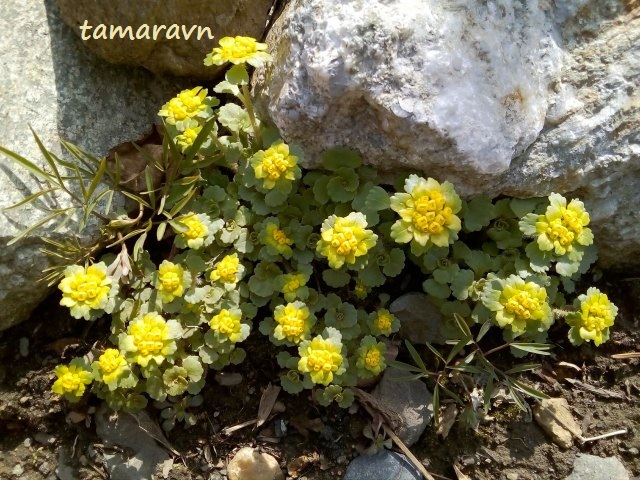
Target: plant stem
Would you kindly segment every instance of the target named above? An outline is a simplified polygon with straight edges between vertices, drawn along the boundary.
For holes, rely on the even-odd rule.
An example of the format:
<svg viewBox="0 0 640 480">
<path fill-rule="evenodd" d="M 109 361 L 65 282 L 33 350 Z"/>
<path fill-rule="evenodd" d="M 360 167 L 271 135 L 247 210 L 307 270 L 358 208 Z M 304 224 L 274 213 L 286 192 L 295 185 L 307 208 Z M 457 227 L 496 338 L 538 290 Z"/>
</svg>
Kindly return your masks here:
<svg viewBox="0 0 640 480">
<path fill-rule="evenodd" d="M 260 132 L 258 128 L 253 105 L 250 92 L 247 85 L 241 85 L 242 91 L 243 102 L 247 110 L 254 134 L 254 137 L 259 149 L 262 145 Z"/>
</svg>

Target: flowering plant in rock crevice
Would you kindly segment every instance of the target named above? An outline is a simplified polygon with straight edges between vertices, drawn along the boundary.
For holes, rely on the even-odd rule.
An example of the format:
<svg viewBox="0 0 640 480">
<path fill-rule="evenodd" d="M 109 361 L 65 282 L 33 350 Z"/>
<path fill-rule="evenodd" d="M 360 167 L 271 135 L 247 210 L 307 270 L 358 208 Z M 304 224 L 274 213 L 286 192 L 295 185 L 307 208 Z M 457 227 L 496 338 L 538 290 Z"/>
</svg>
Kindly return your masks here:
<svg viewBox="0 0 640 480">
<path fill-rule="evenodd" d="M 85 223 L 93 215 L 107 221 L 99 247 L 111 247 L 96 260 L 97 248 L 51 241 L 57 255 L 69 263 L 51 270 L 47 279 L 58 282 L 62 301 L 73 317 L 90 321 L 106 314 L 111 318 L 111 336 L 84 357 L 57 368 L 53 391 L 75 402 L 89 389 L 116 410 L 134 411 L 145 407 L 149 398 L 165 406 L 165 427 L 172 428 L 177 418 L 191 424 L 197 418 L 184 409 L 196 405 L 208 372 L 243 362 L 247 354 L 242 345 L 249 335 L 261 335 L 277 347 L 281 386 L 291 394 L 311 389 L 318 403 L 350 406 L 358 383 L 378 376 L 389 365 L 403 366 L 388 356 L 401 323 L 390 310 L 385 287 L 411 264 L 423 274 L 423 290 L 444 316 L 439 335 L 455 345 L 446 363 L 450 364 L 472 340 L 471 329 L 479 330 L 476 343 L 491 329 L 499 330 L 514 353 L 545 353 L 547 333 L 556 320 L 565 319 L 572 344 L 606 342 L 617 311 L 606 295 L 592 287 L 570 309 L 566 298 L 574 294 L 575 282 L 595 259 L 589 216 L 581 202 L 553 193 L 546 199 L 461 199 L 452 184 L 410 172 L 399 175 L 398 185 L 381 185 L 375 170 L 363 164 L 359 154 L 345 147 L 325 151 L 320 170 L 302 170 L 303 151 L 288 143 L 256 116 L 250 95 L 247 64 L 261 69 L 270 61 L 265 45 L 247 37 L 226 38 L 205 58 L 205 65 L 233 64 L 213 91 L 200 87 L 184 90 L 160 108 L 164 131 L 162 150 L 139 174 L 146 189 L 131 191 L 120 187 L 117 157 L 114 166 L 67 145 L 71 153 L 83 161 L 82 175 L 70 176 L 67 183 L 80 182 L 90 173 L 93 179 L 88 189 L 83 182 L 79 198 L 57 173 L 65 165 L 45 151 L 54 175 L 18 160 L 56 188 L 68 192 Z M 138 216 L 110 211 L 113 191 L 120 191 L 138 204 Z M 472 354 L 462 362 L 488 392 L 499 377 L 481 376 Z M 171 246 L 160 260 L 148 251 L 149 236 Z M 531 394 L 534 390 L 514 381 L 515 388 Z M 158 186 L 152 180 L 157 173 L 165 180 Z M 428 345 L 442 358 L 442 348 Z M 222 103 L 213 93 L 232 99 Z"/>
</svg>

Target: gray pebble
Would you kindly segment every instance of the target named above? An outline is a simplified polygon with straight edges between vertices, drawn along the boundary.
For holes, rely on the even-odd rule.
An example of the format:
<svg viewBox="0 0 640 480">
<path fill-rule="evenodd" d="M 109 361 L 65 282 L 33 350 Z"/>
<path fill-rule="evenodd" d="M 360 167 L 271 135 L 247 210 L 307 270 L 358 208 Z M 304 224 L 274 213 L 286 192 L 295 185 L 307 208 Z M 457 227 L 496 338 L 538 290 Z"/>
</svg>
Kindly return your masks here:
<svg viewBox="0 0 640 480">
<path fill-rule="evenodd" d="M 387 450 L 383 450 L 375 455 L 363 455 L 356 458 L 349 464 L 343 480 L 421 480 L 422 476 L 408 458 L 403 455 L 393 452 Z"/>
</svg>

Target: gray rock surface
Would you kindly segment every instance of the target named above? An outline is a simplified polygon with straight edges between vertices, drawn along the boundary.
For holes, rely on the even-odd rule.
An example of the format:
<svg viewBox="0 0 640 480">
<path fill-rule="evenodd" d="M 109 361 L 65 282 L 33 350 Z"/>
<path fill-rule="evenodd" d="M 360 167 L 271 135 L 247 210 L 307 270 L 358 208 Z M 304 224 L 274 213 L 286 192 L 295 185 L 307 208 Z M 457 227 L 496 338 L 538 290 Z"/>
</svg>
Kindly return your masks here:
<svg viewBox="0 0 640 480">
<path fill-rule="evenodd" d="M 85 45 L 102 58 L 112 63 L 144 66 L 154 73 L 211 78 L 221 69 L 203 66 L 204 58 L 223 36 L 243 35 L 260 38 L 264 32 L 272 0 L 234 0 L 230 1 L 194 0 L 172 0 L 159 2 L 155 0 L 111 0 L 107 2 L 97 2 L 93 0 L 57 0 L 63 18 L 74 30 L 77 35 L 81 36 L 81 30 L 77 27 L 87 21 L 87 25 L 97 26 L 103 24 L 107 26 L 132 26 L 134 41 L 128 36 L 122 39 L 117 35 L 107 40 L 101 38 L 85 40 Z M 174 38 L 175 32 L 165 35 L 168 30 L 160 30 L 156 40 L 136 39 L 136 32 L 143 23 L 149 25 L 153 35 L 153 27 L 178 25 L 178 37 Z M 214 39 L 202 33 L 198 41 L 198 27 L 209 27 Z M 96 30 L 87 30 L 85 36 L 93 35 Z M 196 27 L 189 36 L 192 26 Z M 100 30 L 95 34 L 100 37 Z"/>
<path fill-rule="evenodd" d="M 404 455 L 386 450 L 384 450 L 374 455 L 363 455 L 355 458 L 349 465 L 342 480 L 419 480 L 423 477 L 413 464 Z"/>
<path fill-rule="evenodd" d="M 407 339 L 415 344 L 434 343 L 444 343 L 446 337 L 441 333 L 444 326 L 443 317 L 437 306 L 434 305 L 426 294 L 421 292 L 410 292 L 399 297 L 391 303 L 389 309 L 398 319 L 401 325 L 399 333 L 402 338 Z"/>
<path fill-rule="evenodd" d="M 396 434 L 408 447 L 417 442 L 433 416 L 432 405 L 433 396 L 427 389 L 425 383 L 420 380 L 404 380 L 408 372 L 389 367 L 385 370 L 380 382 L 373 391 L 372 395 L 386 411 L 394 412 L 397 416 L 398 424 L 393 426 Z"/>
<path fill-rule="evenodd" d="M 0 17 L 0 102 L 3 106 L 0 112 L 0 144 L 41 166 L 45 163 L 29 130 L 30 124 L 44 144 L 56 154 L 63 153 L 58 139 L 64 138 L 97 156 L 105 155 L 112 146 L 138 138 L 151 128 L 159 107 L 179 90 L 179 86 L 167 80 L 156 79 L 145 70 L 110 66 L 87 52 L 82 43 L 60 19 L 54 1 L 32 2 L 9 0 L 3 3 L 3 13 Z M 49 292 L 45 285 L 36 283 L 45 268 L 51 265 L 50 260 L 38 250 L 44 245 L 36 236 L 30 236 L 20 243 L 6 248 L 6 243 L 20 231 L 47 215 L 41 204 L 2 213 L 3 208 L 18 202 L 27 195 L 43 188 L 43 184 L 0 154 L 0 271 L 0 331 L 25 319 L 31 311 Z M 53 226 L 49 225 L 44 230 L 44 236 L 59 239 L 68 238 L 73 224 L 53 233 Z M 86 242 L 95 241 L 97 230 L 93 228 L 87 230 L 79 240 Z M 68 206 L 62 196 L 59 200 L 61 207 Z"/>
<path fill-rule="evenodd" d="M 412 0 L 385 1 L 349 0 L 338 3 L 325 0 L 292 0 L 266 39 L 272 46 L 275 64 L 255 78 L 260 104 L 289 141 L 303 146 L 306 164 L 317 165 L 320 151 L 335 145 L 348 145 L 359 150 L 368 163 L 390 171 L 403 166 L 416 168 L 435 178 L 451 180 L 463 195 L 486 193 L 492 196 L 504 194 L 520 197 L 545 196 L 552 192 L 575 194 L 584 200 L 591 216 L 602 265 L 640 264 L 640 218 L 636 206 L 640 198 L 640 132 L 637 127 L 640 121 L 640 5 L 622 0 L 570 0 L 565 2 L 498 0 L 490 2 L 429 0 L 420 12 L 407 17 Z"/>
<path fill-rule="evenodd" d="M 604 458 L 586 454 L 581 454 L 576 457 L 572 473 L 564 480 L 629 480 L 630 476 L 622 463 L 615 457 L 608 457 Z"/>
<path fill-rule="evenodd" d="M 95 417 L 96 427 L 96 433 L 107 445 L 120 447 L 127 450 L 123 452 L 104 453 L 105 464 L 111 478 L 115 480 L 151 480 L 152 475 L 160 464 L 170 461 L 170 457 L 166 451 L 158 445 L 152 436 L 164 439 L 164 435 L 157 424 L 143 411 L 135 415 L 124 413 L 116 414 L 103 404 L 96 413 Z"/>
</svg>

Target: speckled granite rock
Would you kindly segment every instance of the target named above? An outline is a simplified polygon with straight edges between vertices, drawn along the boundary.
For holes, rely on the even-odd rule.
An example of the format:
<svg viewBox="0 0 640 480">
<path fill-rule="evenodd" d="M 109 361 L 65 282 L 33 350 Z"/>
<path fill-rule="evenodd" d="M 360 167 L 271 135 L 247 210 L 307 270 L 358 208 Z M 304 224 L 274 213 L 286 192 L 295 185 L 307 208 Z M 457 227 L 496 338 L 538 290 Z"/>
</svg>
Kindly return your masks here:
<svg viewBox="0 0 640 480">
<path fill-rule="evenodd" d="M 134 38 L 139 27 L 144 24 L 149 25 L 152 37 L 154 26 L 166 26 L 167 30 L 160 30 L 156 40 L 136 39 L 132 41 L 129 37 L 121 39 L 117 34 L 113 39 L 90 39 L 84 42 L 87 47 L 107 61 L 119 64 L 140 65 L 156 73 L 211 78 L 219 72 L 219 68 L 203 66 L 203 59 L 223 36 L 245 35 L 260 38 L 263 34 L 272 0 L 166 0 L 160 2 L 156 0 L 111 0 L 107 2 L 91 0 L 57 0 L 64 20 L 80 35 L 79 25 L 86 23 L 95 27 L 101 24 L 126 27 L 131 25 Z M 198 41 L 198 27 L 208 27 L 214 39 L 203 33 Z M 177 36 L 175 31 L 167 35 L 168 29 L 172 24 L 178 25 Z M 189 35 L 192 26 L 196 26 L 193 32 Z M 94 32 L 87 30 L 86 37 Z"/>
<path fill-rule="evenodd" d="M 640 4 L 622 0 L 571 0 L 566 2 L 495 0 L 489 2 L 428 0 L 419 13 L 406 16 L 412 0 L 385 1 L 347 0 L 339 3 L 323 0 L 292 0 L 268 36 L 276 62 L 255 80 L 260 102 L 288 141 L 302 145 L 308 164 L 317 164 L 321 150 L 336 145 L 348 145 L 359 150 L 368 163 L 390 170 L 409 165 L 437 178 L 452 180 L 462 194 L 545 196 L 554 191 L 579 195 L 592 213 L 592 225 L 604 265 L 640 264 L 640 219 L 637 213 L 640 172 L 640 103 L 637 86 L 640 82 Z"/>
<path fill-rule="evenodd" d="M 564 480 L 629 480 L 630 476 L 629 473 L 619 459 L 615 457 L 608 457 L 604 458 L 592 455 L 584 454 L 579 454 L 575 460 L 572 473 Z"/>
<path fill-rule="evenodd" d="M 54 0 L 27 2 L 9 0 L 3 3 L 4 12 L 0 19 L 0 105 L 0 144 L 41 165 L 44 161 L 29 130 L 30 124 L 47 146 L 60 155 L 59 138 L 65 138 L 96 155 L 104 155 L 112 146 L 142 136 L 152 125 L 157 111 L 165 100 L 175 94 L 178 87 L 169 81 L 156 79 L 148 72 L 129 68 L 108 66 L 87 52 L 71 31 L 58 17 Z M 4 245 L 16 234 L 46 214 L 39 208 L 28 208 L 5 212 L 1 209 L 19 201 L 27 194 L 43 187 L 41 183 L 0 155 L 0 267 L 0 331 L 26 318 L 30 312 L 49 292 L 45 285 L 35 283 L 51 262 L 39 250 L 43 245 L 35 235 L 10 247 Z M 44 235 L 59 238 L 68 236 L 71 226 L 54 234 L 49 227 L 44 230 Z M 97 231 L 93 228 L 86 231 L 81 240 L 87 243 L 95 239 Z"/>
</svg>

